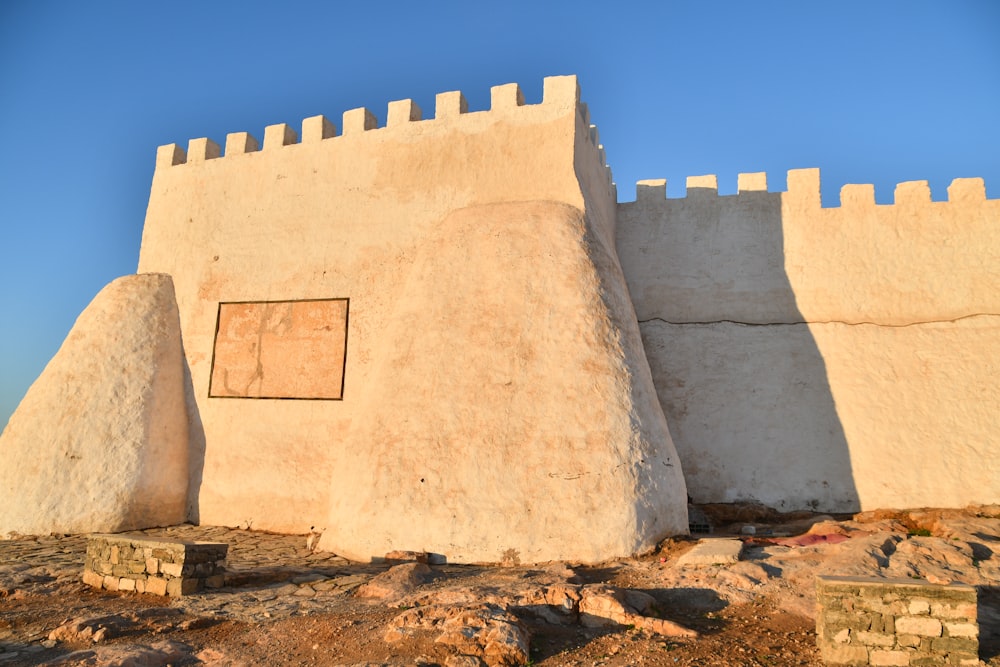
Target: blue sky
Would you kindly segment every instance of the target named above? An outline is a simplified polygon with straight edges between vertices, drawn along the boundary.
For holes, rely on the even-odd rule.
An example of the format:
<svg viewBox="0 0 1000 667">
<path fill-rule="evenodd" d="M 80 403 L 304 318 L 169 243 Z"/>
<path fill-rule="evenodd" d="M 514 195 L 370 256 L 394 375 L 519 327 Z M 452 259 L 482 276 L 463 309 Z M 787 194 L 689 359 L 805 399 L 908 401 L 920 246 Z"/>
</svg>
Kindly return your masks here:
<svg viewBox="0 0 1000 667">
<path fill-rule="evenodd" d="M 875 183 L 878 203 L 891 203 L 895 182 L 927 179 L 937 200 L 954 177 L 983 176 L 990 198 L 1000 198 L 1000 3 L 994 0 L 783 2 L 519 2 L 211 2 L 49 2 L 42 0 L 3 0 L 0 4 L 0 268 L 0 426 L 7 419 L 90 300 L 109 280 L 135 271 L 156 146 L 206 135 L 223 144 L 227 132 L 248 131 L 261 140 L 264 126 L 324 113 L 339 125 L 342 111 L 366 105 L 384 122 L 387 101 L 413 97 L 429 117 L 438 91 L 463 90 L 473 110 L 489 108 L 489 86 L 518 81 L 530 103 L 540 101 L 543 76 L 576 73 L 601 135 L 623 202 L 634 198 L 634 181 L 645 178 L 668 178 L 668 196 L 682 196 L 685 176 L 718 173 L 721 193 L 734 193 L 738 172 L 768 171 L 770 190 L 783 190 L 788 168 L 821 167 L 824 204 L 834 206 L 844 183 Z"/>
</svg>

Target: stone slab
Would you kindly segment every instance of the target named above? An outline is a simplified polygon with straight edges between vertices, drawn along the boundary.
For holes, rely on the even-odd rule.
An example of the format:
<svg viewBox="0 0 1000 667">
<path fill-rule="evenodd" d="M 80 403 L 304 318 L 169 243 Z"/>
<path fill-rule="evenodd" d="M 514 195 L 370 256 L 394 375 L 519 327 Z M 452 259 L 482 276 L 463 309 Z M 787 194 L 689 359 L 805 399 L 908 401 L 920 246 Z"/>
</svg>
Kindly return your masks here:
<svg viewBox="0 0 1000 667">
<path fill-rule="evenodd" d="M 738 562 L 742 553 L 744 543 L 737 539 L 720 538 L 718 539 L 705 539 L 700 542 L 692 549 L 681 556 L 678 560 L 678 566 L 702 566 L 732 564 Z"/>
</svg>

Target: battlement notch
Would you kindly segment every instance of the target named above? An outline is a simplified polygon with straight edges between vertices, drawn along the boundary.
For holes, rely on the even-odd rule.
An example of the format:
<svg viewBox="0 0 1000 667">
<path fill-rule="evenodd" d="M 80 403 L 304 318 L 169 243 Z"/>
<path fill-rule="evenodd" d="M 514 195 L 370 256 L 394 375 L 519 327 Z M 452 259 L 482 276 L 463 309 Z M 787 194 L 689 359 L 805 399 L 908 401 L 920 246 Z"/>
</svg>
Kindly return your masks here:
<svg viewBox="0 0 1000 667">
<path fill-rule="evenodd" d="M 259 150 L 259 145 L 257 141 L 253 136 L 246 132 L 237 132 L 227 134 L 225 149 L 225 156 L 255 152 Z"/>
<path fill-rule="evenodd" d="M 376 118 L 372 112 L 366 108 L 362 107 L 343 112 L 342 120 L 343 132 L 344 136 L 358 134 L 366 131 L 377 129 L 378 126 Z"/>
<path fill-rule="evenodd" d="M 666 193 L 667 179 L 647 179 L 638 181 L 636 185 L 636 203 L 655 202 L 664 201 L 666 198 Z"/>
<path fill-rule="evenodd" d="M 464 95 L 461 91 L 450 91 L 437 94 L 435 101 L 435 119 L 440 119 L 453 117 L 468 113 L 468 103 Z"/>
<path fill-rule="evenodd" d="M 317 115 L 303 120 L 302 125 L 302 143 L 312 143 L 336 136 L 336 126 L 323 115 Z"/>
<path fill-rule="evenodd" d="M 220 146 L 215 142 L 208 138 L 196 138 L 189 141 L 187 152 L 187 163 L 203 161 L 220 157 L 221 153 Z"/>
<path fill-rule="evenodd" d="M 420 121 L 422 116 L 420 107 L 411 99 L 393 101 L 388 103 L 386 127 L 391 127 L 405 124 L 414 121 Z"/>
<path fill-rule="evenodd" d="M 737 189 L 738 193 L 751 192 L 767 192 L 767 177 L 766 172 L 754 172 L 752 173 L 739 173 L 737 177 Z"/>
</svg>

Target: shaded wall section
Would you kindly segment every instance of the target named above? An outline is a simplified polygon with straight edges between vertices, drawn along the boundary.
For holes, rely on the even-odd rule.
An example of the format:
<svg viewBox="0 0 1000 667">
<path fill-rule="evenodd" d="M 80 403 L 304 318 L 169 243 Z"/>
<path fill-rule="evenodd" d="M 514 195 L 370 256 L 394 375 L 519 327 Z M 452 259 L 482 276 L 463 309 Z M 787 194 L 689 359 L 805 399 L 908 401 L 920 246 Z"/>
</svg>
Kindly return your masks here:
<svg viewBox="0 0 1000 667">
<path fill-rule="evenodd" d="M 778 508 L 848 511 L 879 506 L 958 506 L 973 502 L 995 502 L 1000 495 L 993 424 L 1000 394 L 996 350 L 1000 341 L 1000 306 L 994 285 L 1000 284 L 1000 202 L 986 199 L 981 179 L 957 179 L 949 190 L 949 202 L 931 202 L 926 182 L 900 184 L 894 205 L 876 206 L 872 186 L 845 185 L 840 208 L 821 208 L 818 170 L 790 171 L 787 192 L 767 192 L 765 174 L 740 174 L 738 195 L 718 196 L 715 176 L 689 178 L 687 198 L 665 199 L 665 181 L 640 181 L 635 202 L 618 205 L 618 251 L 635 305 L 656 387 L 685 471 L 690 495 L 699 503 L 756 500 Z"/>
</svg>

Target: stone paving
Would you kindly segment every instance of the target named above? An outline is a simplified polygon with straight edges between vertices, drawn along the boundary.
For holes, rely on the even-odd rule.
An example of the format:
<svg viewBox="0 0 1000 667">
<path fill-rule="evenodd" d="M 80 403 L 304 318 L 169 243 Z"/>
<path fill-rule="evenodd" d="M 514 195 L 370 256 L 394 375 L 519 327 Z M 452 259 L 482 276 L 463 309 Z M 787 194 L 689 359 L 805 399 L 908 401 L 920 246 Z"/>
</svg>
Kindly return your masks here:
<svg viewBox="0 0 1000 667">
<path fill-rule="evenodd" d="M 306 536 L 274 534 L 221 527 L 181 525 L 133 532 L 171 540 L 224 542 L 230 545 L 226 566 L 226 587 L 179 598 L 162 598 L 162 605 L 177 608 L 193 615 L 225 619 L 253 621 L 281 618 L 337 609 L 339 600 L 375 575 L 387 569 L 388 565 L 353 563 L 331 553 L 310 551 L 306 546 Z M 43 595 L 65 586 L 80 586 L 86 551 L 87 536 L 33 536 L 0 541 L 0 597 L 19 594 Z"/>
</svg>

